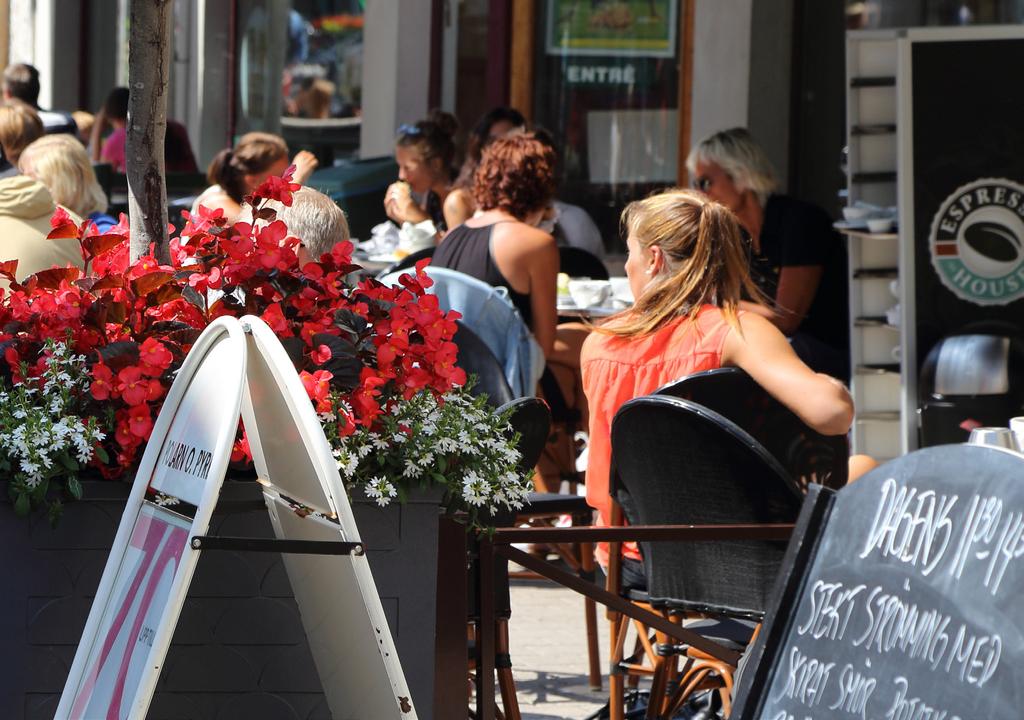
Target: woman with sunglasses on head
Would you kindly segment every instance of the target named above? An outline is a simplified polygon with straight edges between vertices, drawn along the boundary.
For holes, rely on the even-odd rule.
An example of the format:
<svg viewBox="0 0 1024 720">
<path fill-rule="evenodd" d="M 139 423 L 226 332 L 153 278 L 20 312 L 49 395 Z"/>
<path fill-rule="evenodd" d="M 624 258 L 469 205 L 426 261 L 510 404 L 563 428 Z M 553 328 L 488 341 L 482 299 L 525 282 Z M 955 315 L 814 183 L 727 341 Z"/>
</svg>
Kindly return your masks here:
<svg viewBox="0 0 1024 720">
<path fill-rule="evenodd" d="M 751 305 L 749 309 L 767 318 L 788 337 L 798 355 L 814 369 L 844 380 L 849 379 L 849 341 L 848 286 L 845 246 L 832 227 L 832 219 L 819 207 L 776 193 L 777 184 L 770 160 L 745 128 L 734 128 L 715 133 L 701 141 L 690 153 L 687 164 L 695 188 L 734 212 L 749 237 L 750 270 L 753 280 L 772 303 L 768 305 Z"/>
<path fill-rule="evenodd" d="M 395 158 L 399 168 L 399 181 L 390 185 L 385 194 L 384 206 L 388 217 L 400 225 L 405 222 L 418 223 L 431 219 L 437 232 L 443 234 L 448 228 L 443 209 L 445 200 L 451 188 L 453 175 L 452 166 L 455 154 L 454 134 L 458 126 L 456 119 L 450 114 L 435 109 L 429 117 L 414 124 L 400 126 L 396 141 Z"/>
<path fill-rule="evenodd" d="M 846 434 L 853 420 L 853 403 L 843 383 L 825 374 L 816 373 L 799 359 L 779 329 L 759 312 L 741 309 L 741 296 L 760 297 L 749 275 L 746 250 L 736 216 L 723 206 L 692 190 L 672 190 L 628 205 L 620 221 L 627 238 L 628 257 L 624 267 L 636 302 L 632 308 L 595 328 L 583 345 L 581 361 L 583 386 L 590 413 L 589 455 L 586 482 L 588 503 L 599 511 L 602 525 L 610 520 L 609 475 L 611 450 L 610 431 L 613 416 L 626 401 L 650 393 L 667 383 L 694 373 L 726 366 L 738 366 L 812 428 L 825 435 Z M 624 580 L 631 582 L 643 579 L 636 544 L 624 544 L 624 555 L 638 564 L 624 564 Z M 598 555 L 606 562 L 606 547 Z M 871 465 L 860 464 L 853 473 Z"/>
</svg>

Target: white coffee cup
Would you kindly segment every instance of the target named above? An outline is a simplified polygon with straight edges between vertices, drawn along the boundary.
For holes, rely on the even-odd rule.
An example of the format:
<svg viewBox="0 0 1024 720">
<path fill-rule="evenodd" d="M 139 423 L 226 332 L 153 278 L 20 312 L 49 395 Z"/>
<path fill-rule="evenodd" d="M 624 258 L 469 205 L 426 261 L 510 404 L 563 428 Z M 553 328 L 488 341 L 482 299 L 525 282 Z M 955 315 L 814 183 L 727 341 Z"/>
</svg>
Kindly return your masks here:
<svg viewBox="0 0 1024 720">
<path fill-rule="evenodd" d="M 611 292 L 611 286 L 608 280 L 570 280 L 568 284 L 569 293 L 577 307 L 586 308 L 601 305 L 609 296 Z"/>
<path fill-rule="evenodd" d="M 1010 419 L 1009 423 L 1009 427 L 1016 439 L 1018 448 L 1024 453 L 1024 416 L 1019 416 Z"/>
</svg>

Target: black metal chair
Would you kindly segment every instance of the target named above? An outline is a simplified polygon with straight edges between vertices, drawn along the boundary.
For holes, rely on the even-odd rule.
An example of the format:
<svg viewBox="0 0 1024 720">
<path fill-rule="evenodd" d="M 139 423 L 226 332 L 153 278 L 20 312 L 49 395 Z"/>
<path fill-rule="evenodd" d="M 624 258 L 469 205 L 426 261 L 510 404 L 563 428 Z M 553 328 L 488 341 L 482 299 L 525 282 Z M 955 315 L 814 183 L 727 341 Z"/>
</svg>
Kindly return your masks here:
<svg viewBox="0 0 1024 720">
<path fill-rule="evenodd" d="M 560 272 L 567 273 L 570 277 L 581 278 L 586 277 L 596 280 L 608 280 L 610 276 L 608 270 L 600 259 L 588 251 L 581 248 L 569 246 L 563 246 L 559 248 L 560 262 Z"/>
<path fill-rule="evenodd" d="M 690 375 L 659 388 L 654 394 L 682 398 L 703 406 L 727 418 L 748 433 L 778 461 L 789 475 L 804 491 L 811 482 L 837 489 L 847 484 L 849 447 L 846 435 L 832 436 L 822 435 L 809 427 L 792 411 L 770 395 L 745 372 L 738 368 L 720 368 Z"/>
<path fill-rule="evenodd" d="M 614 417 L 611 434 L 613 452 L 610 490 L 628 523 L 639 525 L 684 524 L 751 524 L 796 522 L 803 489 L 754 437 L 720 414 L 688 400 L 662 396 L 646 396 L 627 402 Z M 708 629 L 693 628 L 737 650 L 745 646 L 764 612 L 785 551 L 785 543 L 740 540 L 724 542 L 640 542 L 647 579 L 646 594 L 633 593 L 631 599 L 677 622 L 690 622 L 697 616 L 720 619 Z M 651 703 L 658 710 L 649 712 L 648 717 L 672 717 L 695 689 L 719 687 L 727 716 L 734 668 L 690 648 L 674 644 L 667 636 L 659 635 L 653 645 L 641 629 L 642 644 L 651 665 L 642 667 L 623 658 L 626 621 L 617 617 L 613 622 L 612 718 L 622 717 L 623 674 L 639 671 L 652 676 Z M 685 660 L 681 671 L 677 668 L 678 659 Z"/>
<path fill-rule="evenodd" d="M 486 395 L 492 405 L 499 406 L 508 403 L 514 399 L 513 392 L 507 381 L 502 366 L 485 343 L 461 321 L 456 321 L 457 327 L 453 340 L 458 347 L 457 366 L 463 369 L 468 375 L 476 375 L 476 381 L 470 391 L 474 396 Z"/>
<path fill-rule="evenodd" d="M 431 258 L 436 250 L 436 246 L 431 246 L 414 252 L 384 268 L 377 273 L 377 279 L 382 278 L 396 271 L 408 270 L 414 267 L 416 263 L 425 258 Z"/>
</svg>

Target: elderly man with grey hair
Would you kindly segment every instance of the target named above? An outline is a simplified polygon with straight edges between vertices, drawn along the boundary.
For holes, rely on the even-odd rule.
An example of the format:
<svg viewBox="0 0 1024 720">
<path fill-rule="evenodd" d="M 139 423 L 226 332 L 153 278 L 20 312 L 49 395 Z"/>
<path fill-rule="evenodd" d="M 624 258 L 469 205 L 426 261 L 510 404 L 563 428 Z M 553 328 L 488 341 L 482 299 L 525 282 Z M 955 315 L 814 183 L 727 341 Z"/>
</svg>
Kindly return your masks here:
<svg viewBox="0 0 1024 720">
<path fill-rule="evenodd" d="M 308 187 L 302 187 L 292 195 L 292 206 L 284 206 L 276 202 L 269 202 L 269 206 L 277 210 L 277 219 L 283 220 L 288 228 L 289 235 L 299 238 L 302 242 L 297 253 L 301 265 L 317 261 L 325 254 L 329 254 L 337 243 L 350 239 L 350 233 L 345 214 L 337 204 L 323 193 Z"/>
</svg>

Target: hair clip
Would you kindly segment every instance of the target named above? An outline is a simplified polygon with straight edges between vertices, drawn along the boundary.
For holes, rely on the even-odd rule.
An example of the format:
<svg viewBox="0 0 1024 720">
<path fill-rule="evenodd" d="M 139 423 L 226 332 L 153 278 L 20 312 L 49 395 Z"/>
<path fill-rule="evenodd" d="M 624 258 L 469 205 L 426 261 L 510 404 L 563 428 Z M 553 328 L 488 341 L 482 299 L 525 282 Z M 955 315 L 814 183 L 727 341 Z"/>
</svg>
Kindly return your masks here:
<svg viewBox="0 0 1024 720">
<path fill-rule="evenodd" d="M 418 126 L 403 123 L 398 127 L 397 134 L 399 137 L 406 136 L 414 136 L 419 135 L 423 132 Z"/>
</svg>

